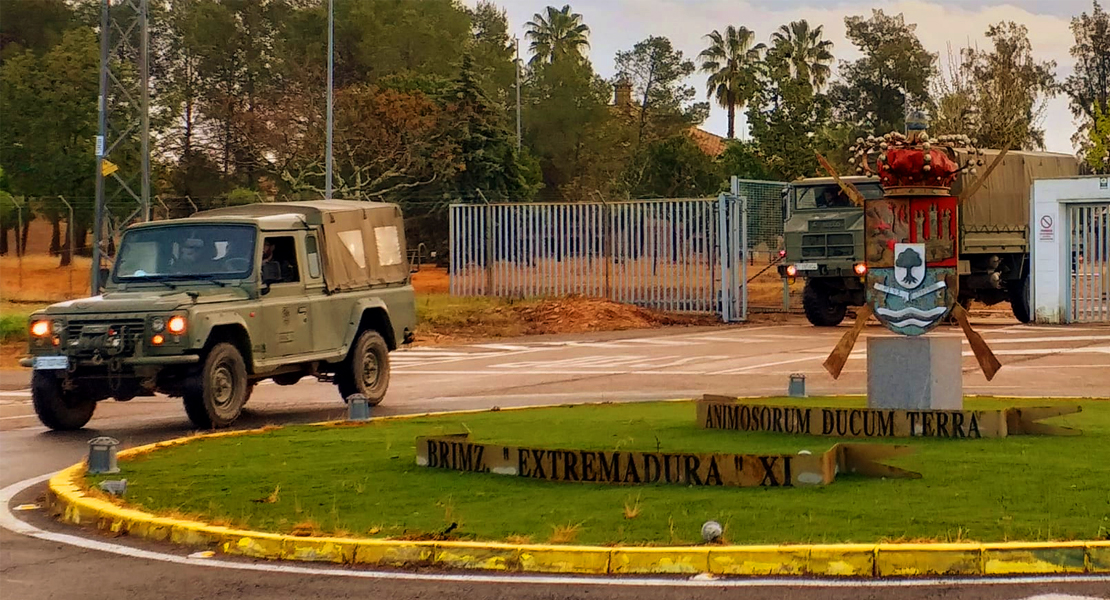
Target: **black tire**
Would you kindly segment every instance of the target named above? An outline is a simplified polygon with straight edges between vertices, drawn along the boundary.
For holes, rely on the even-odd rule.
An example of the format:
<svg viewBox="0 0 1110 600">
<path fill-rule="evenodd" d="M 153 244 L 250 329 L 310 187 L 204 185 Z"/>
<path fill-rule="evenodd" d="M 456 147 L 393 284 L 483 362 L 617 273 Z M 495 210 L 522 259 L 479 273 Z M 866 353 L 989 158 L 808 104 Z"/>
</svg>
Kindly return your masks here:
<svg viewBox="0 0 1110 600">
<path fill-rule="evenodd" d="M 812 279 L 807 279 L 803 293 L 803 306 L 805 314 L 811 324 L 821 327 L 831 327 L 839 325 L 845 317 L 848 305 L 835 303 L 830 300 L 830 290 L 824 285 L 818 283 Z"/>
<path fill-rule="evenodd" d="M 60 379 L 41 372 L 35 372 L 32 376 L 32 403 L 39 420 L 46 426 L 53 430 L 64 431 L 78 430 L 85 426 L 91 418 L 96 408 L 96 401 L 92 399 L 78 398 L 79 394 L 64 391 Z"/>
<path fill-rule="evenodd" d="M 368 330 L 360 334 L 347 358 L 340 366 L 334 378 L 343 400 L 356 393 L 364 395 L 371 406 L 380 404 L 384 398 L 389 384 L 390 372 L 389 351 L 386 342 L 377 331 Z"/>
<path fill-rule="evenodd" d="M 205 357 L 200 372 L 194 375 L 188 385 L 183 400 L 186 413 L 195 426 L 202 429 L 209 429 L 229 426 L 238 418 L 247 399 L 249 383 L 244 360 L 238 349 L 230 343 L 220 343 L 212 347 Z"/>
<path fill-rule="evenodd" d="M 1014 316 L 1018 321 L 1024 324 L 1032 323 L 1033 318 L 1030 300 L 1030 284 L 1029 277 L 1025 275 L 1013 288 L 1009 290 L 1011 309 Z"/>
</svg>

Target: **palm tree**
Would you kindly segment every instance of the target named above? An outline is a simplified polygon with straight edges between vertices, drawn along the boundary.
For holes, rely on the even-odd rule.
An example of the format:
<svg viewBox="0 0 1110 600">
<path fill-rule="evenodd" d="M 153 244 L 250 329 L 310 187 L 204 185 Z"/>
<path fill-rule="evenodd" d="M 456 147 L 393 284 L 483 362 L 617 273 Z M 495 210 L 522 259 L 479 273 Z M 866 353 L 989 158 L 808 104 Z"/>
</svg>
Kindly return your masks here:
<svg viewBox="0 0 1110 600">
<path fill-rule="evenodd" d="M 709 40 L 709 46 L 699 54 L 698 59 L 701 63 L 700 70 L 709 74 L 707 81 L 707 96 L 728 110 L 728 139 L 734 138 L 736 109 L 742 109 L 750 101 L 756 91 L 756 83 L 755 72 L 765 46 L 761 43 L 753 45 L 755 33 L 743 26 L 736 28 L 730 25 L 726 29 L 724 35 L 716 30 L 706 36 Z"/>
<path fill-rule="evenodd" d="M 582 59 L 584 50 L 589 48 L 588 35 L 590 31 L 588 26 L 582 23 L 582 14 L 572 13 L 570 5 L 565 5 L 561 10 L 549 5 L 545 10 L 545 15 L 536 13 L 531 21 L 526 24 L 528 28 L 526 35 L 531 40 L 530 49 L 533 55 L 528 64 L 534 65 L 558 60 L 567 57 Z"/>
<path fill-rule="evenodd" d="M 812 29 L 805 19 L 780 26 L 778 30 L 772 34 L 771 41 L 777 51 L 782 53 L 791 67 L 791 74 L 794 78 L 808 81 L 816 90 L 820 90 L 827 82 L 831 74 L 831 65 L 834 58 L 831 52 L 833 45 L 831 41 L 823 39 L 823 25 Z"/>
</svg>

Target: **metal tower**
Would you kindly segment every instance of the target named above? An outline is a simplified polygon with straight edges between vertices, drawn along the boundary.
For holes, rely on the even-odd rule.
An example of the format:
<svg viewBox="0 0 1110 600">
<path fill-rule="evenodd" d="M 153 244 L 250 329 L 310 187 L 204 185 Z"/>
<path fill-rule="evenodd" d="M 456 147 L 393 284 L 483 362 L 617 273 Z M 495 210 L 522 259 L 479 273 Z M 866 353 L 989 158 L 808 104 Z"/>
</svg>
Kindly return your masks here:
<svg viewBox="0 0 1110 600">
<path fill-rule="evenodd" d="M 148 0 L 101 0 L 99 104 L 99 119 L 96 143 L 96 196 L 91 285 L 93 295 L 98 294 L 104 282 L 101 275 L 101 266 L 105 259 L 110 259 L 116 233 L 125 225 L 135 220 L 145 221 L 150 219 L 149 77 L 149 57 Z"/>
</svg>

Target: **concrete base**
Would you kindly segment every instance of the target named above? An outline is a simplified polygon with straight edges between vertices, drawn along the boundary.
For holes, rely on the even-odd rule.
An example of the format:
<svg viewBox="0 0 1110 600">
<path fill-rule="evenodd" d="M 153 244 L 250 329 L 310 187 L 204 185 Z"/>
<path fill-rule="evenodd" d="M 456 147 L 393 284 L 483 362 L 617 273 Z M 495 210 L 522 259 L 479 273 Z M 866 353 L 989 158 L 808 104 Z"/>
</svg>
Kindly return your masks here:
<svg viewBox="0 0 1110 600">
<path fill-rule="evenodd" d="M 960 338 L 924 336 L 915 337 L 900 336 L 896 337 L 867 337 L 868 408 L 914 410 L 930 409 L 937 410 L 963 410 L 962 377 L 962 347 Z"/>
</svg>

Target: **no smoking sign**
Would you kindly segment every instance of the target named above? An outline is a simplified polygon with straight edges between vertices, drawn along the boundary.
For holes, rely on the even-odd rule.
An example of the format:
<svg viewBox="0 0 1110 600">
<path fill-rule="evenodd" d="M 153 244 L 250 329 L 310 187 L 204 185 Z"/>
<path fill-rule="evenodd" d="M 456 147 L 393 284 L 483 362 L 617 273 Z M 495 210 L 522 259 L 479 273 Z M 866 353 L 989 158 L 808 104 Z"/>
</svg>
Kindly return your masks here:
<svg viewBox="0 0 1110 600">
<path fill-rule="evenodd" d="M 1051 215 L 1044 215 L 1040 217 L 1039 224 L 1039 239 L 1042 241 L 1046 241 L 1051 242 L 1055 240 L 1055 233 L 1054 220 Z"/>
</svg>

